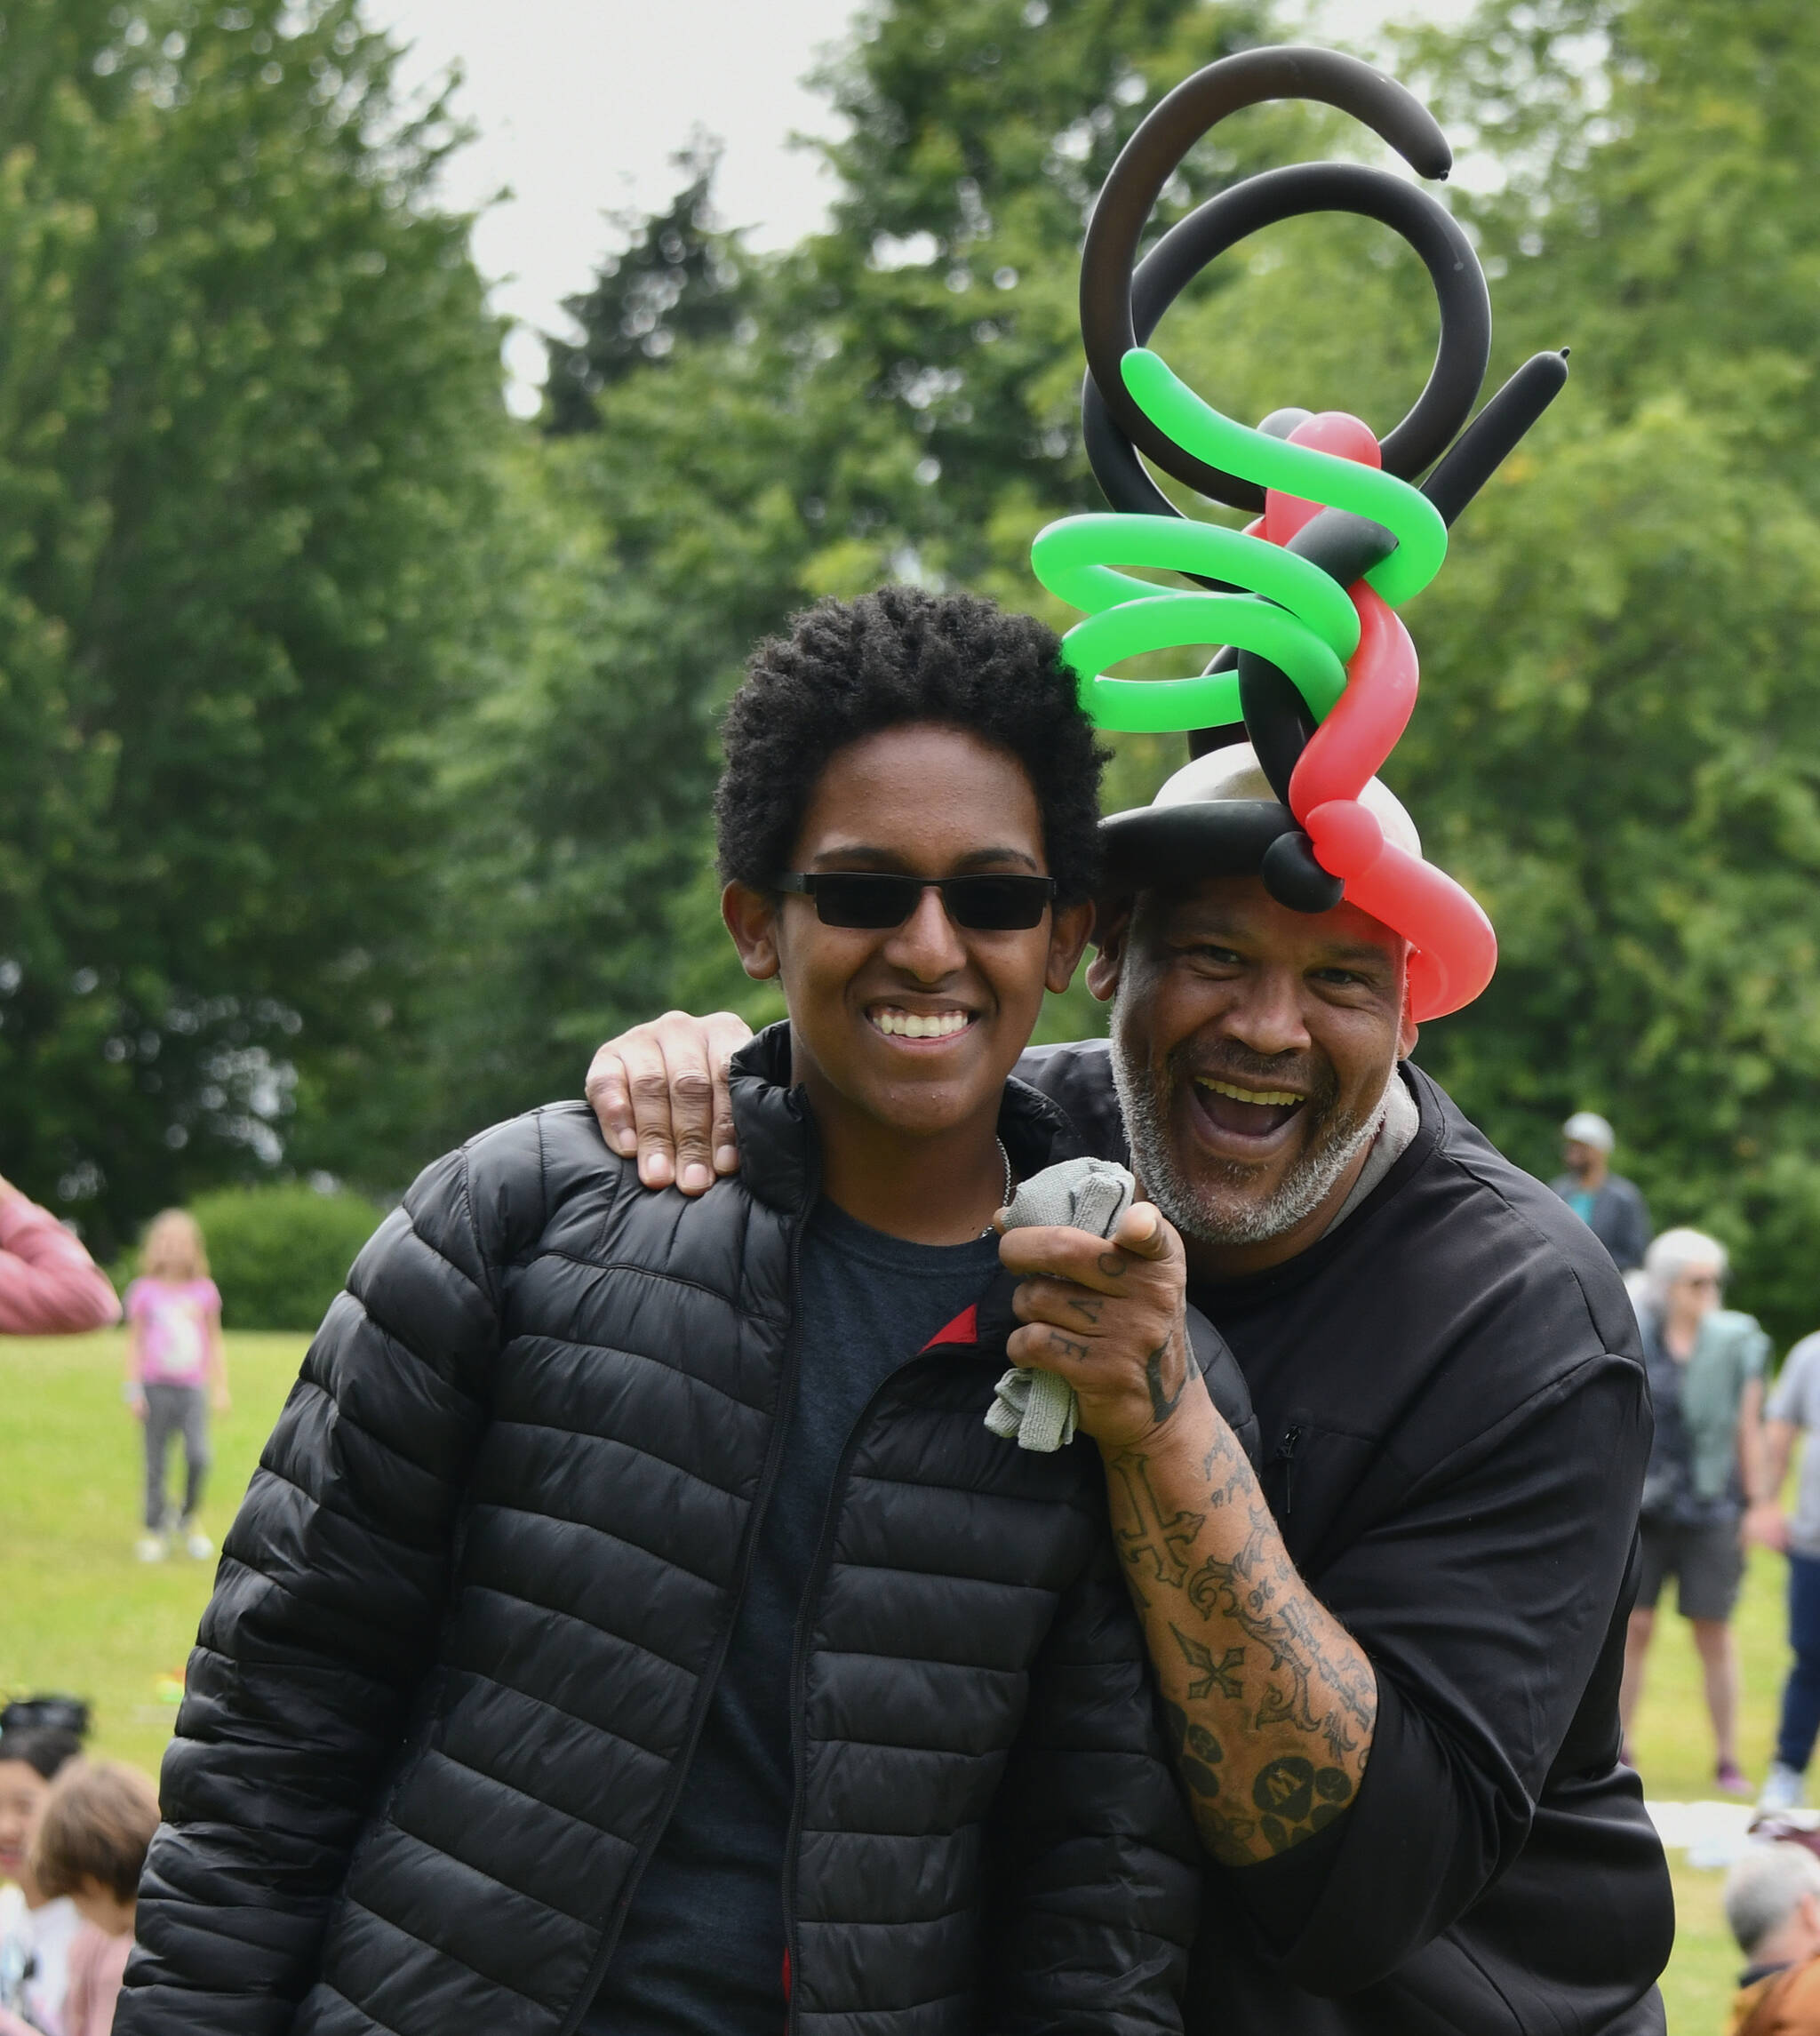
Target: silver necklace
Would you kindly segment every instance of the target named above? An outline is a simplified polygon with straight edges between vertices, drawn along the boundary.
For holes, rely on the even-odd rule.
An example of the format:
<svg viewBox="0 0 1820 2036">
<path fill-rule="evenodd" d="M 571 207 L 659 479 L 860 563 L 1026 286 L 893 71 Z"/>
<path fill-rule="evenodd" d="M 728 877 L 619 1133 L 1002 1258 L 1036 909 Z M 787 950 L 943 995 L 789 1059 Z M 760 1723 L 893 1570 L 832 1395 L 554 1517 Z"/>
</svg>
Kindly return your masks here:
<svg viewBox="0 0 1820 2036">
<path fill-rule="evenodd" d="M 1003 1164 L 1004 1175 L 1001 1208 L 1009 1207 L 1013 1197 L 1016 1183 L 1008 1151 L 1002 1138 L 994 1138 Z M 994 1226 L 990 1223 L 979 1235 L 986 1237 L 994 1234 Z"/>
</svg>

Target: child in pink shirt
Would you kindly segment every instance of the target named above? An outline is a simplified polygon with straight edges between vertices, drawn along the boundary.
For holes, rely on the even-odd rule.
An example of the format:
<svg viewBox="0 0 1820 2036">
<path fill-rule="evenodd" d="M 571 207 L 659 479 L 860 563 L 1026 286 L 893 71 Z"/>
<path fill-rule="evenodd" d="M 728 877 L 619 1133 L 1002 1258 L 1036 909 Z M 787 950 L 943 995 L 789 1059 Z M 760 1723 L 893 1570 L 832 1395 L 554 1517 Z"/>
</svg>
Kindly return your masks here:
<svg viewBox="0 0 1820 2036">
<path fill-rule="evenodd" d="M 128 1288 L 124 1304 L 129 1327 L 126 1393 L 129 1407 L 143 1425 L 146 1462 L 145 1534 L 137 1545 L 141 1561 L 161 1561 L 168 1552 L 171 1522 L 165 1498 L 165 1462 L 172 1436 L 182 1435 L 187 1477 L 184 1505 L 176 1526 L 190 1555 L 201 1561 L 213 1553 L 212 1545 L 197 1526 L 196 1516 L 210 1459 L 208 1409 L 224 1411 L 229 1406 L 220 1331 L 220 1295 L 210 1277 L 201 1229 L 185 1210 L 166 1210 L 148 1229 L 141 1257 L 142 1275 Z"/>
</svg>

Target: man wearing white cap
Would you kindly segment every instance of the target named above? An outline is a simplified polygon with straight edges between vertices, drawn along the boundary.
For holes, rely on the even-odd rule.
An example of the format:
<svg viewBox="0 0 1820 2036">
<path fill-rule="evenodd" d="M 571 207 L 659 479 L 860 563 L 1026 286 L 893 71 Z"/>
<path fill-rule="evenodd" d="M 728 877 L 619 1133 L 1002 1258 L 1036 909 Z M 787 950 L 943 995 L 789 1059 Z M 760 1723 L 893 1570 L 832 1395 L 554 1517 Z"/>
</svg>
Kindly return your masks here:
<svg viewBox="0 0 1820 2036">
<path fill-rule="evenodd" d="M 1591 1111 L 1578 1111 L 1562 1125 L 1564 1171 L 1550 1185 L 1603 1243 L 1622 1273 L 1640 1268 L 1652 1235 L 1652 1227 L 1646 1201 L 1633 1182 L 1610 1170 L 1609 1158 L 1616 1143 L 1614 1129 L 1605 1118 Z"/>
<path fill-rule="evenodd" d="M 1412 936 L 1448 922 L 1447 881 L 1424 863 L 1409 816 L 1375 779 L 1359 797 L 1409 882 L 1375 887 L 1385 916 L 1316 895 L 1324 875 L 1247 745 L 1232 743 L 1191 763 L 1147 808 L 1108 818 L 1090 987 L 1113 1003 L 1111 1040 L 1032 1050 L 1018 1072 L 1068 1112 L 1090 1152 L 1133 1162 L 1145 1194 L 1106 1242 L 1067 1228 L 1010 1230 L 1001 1259 L 1023 1277 L 1012 1359 L 1066 1377 L 1106 1465 L 1109 1510 L 1209 1866 L 1185 2022 L 1189 2036 L 1337 2036 L 1551 2029 L 1560 2036 L 1658 2036 L 1672 1911 L 1665 1863 L 1632 1773 L 1620 1765 L 1617 1698 L 1650 1417 L 1636 1320 L 1612 1261 L 1555 1196 L 1496 1152 L 1407 1057 L 1449 965 Z M 645 1181 L 698 1192 L 737 1162 L 720 1098 L 738 1021 L 670 1017 L 603 1048 L 588 1085 L 609 1143 L 639 1152 Z M 1258 1475 L 1185 1358 L 1185 1296 L 1223 1332 L 1248 1383 L 1264 1441 Z"/>
</svg>

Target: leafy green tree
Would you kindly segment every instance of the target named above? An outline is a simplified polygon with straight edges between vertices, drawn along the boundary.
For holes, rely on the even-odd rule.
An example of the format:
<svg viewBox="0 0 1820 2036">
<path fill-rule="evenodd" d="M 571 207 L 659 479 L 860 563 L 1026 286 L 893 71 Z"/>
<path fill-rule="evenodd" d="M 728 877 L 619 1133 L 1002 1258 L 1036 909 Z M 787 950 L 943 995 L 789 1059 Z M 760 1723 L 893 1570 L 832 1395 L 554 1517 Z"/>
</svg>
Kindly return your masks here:
<svg viewBox="0 0 1820 2036">
<path fill-rule="evenodd" d="M 522 747 L 499 750 L 499 810 L 515 813 L 484 881 L 515 901 L 499 942 L 475 949 L 465 1034 L 485 1060 L 490 1108 L 574 1090 L 587 1050 L 604 1032 L 672 1001 L 730 1002 L 758 1018 L 775 1013 L 774 994 L 745 983 L 717 922 L 707 810 L 714 770 L 713 722 L 754 642 L 822 594 L 852 595 L 892 576 L 969 583 L 1023 606 L 1039 598 L 1026 571 L 1028 539 L 1049 517 L 1095 499 L 1077 444 L 1076 244 L 1086 204 L 1147 104 L 1185 71 L 1261 34 L 1266 9 L 1185 1 L 899 0 L 879 10 L 825 83 L 850 133 L 830 152 L 842 187 L 831 230 L 781 258 L 762 259 L 713 227 L 709 191 L 698 176 L 572 309 L 585 339 L 554 356 L 546 416 L 563 497 L 601 533 L 588 656 L 551 669 L 523 707 Z M 1138 743 L 1127 778 L 1146 794 L 1160 767 L 1160 746 Z M 670 326 L 647 326 L 652 288 L 675 307 Z M 599 428 L 575 431 L 578 381 Z M 1084 1001 L 1057 1023 L 1093 1022 Z M 1225 157 L 1206 166 L 1208 180 L 1234 173 Z"/>
<path fill-rule="evenodd" d="M 1505 172 L 1486 195 L 1463 201 L 1492 267 L 1509 353 L 1572 341 L 1574 380 L 1529 449 L 1470 514 L 1454 559 L 1414 617 L 1426 666 L 1423 705 L 1393 769 L 1441 854 L 1484 898 L 1501 930 L 1501 970 L 1481 1004 L 1433 1031 L 1423 1056 L 1505 1148 L 1539 1171 L 1553 1171 L 1558 1122 L 1574 1106 L 1604 1109 L 1625 1140 L 1620 1162 L 1648 1191 L 1658 1222 L 1689 1221 L 1717 1232 L 1738 1254 L 1736 1297 L 1786 1336 L 1812 1326 L 1819 1297 L 1807 1270 L 1820 1216 L 1820 707 L 1815 569 L 1820 559 L 1820 495 L 1808 459 L 1820 345 L 1805 311 L 1820 233 L 1800 196 L 1820 164 L 1809 109 L 1820 78 L 1820 18 L 1783 0 L 1734 4 L 1493 0 L 1459 35 L 1419 45 L 1450 109 Z"/>
<path fill-rule="evenodd" d="M 407 117 L 392 91 L 393 52 L 346 0 L 204 10 L 174 1 L 136 11 L 47 4 L 9 10 L 0 209 L 0 1141 L 11 1173 L 108 1240 L 151 1207 L 274 1159 L 296 1080 L 320 1101 L 291 1157 L 354 1162 L 347 1130 L 407 982 L 438 822 L 424 733 L 473 691 L 493 620 L 484 563 L 500 508 L 499 340 L 466 250 L 466 221 L 435 209 L 434 178 L 454 136 L 440 105 Z"/>
</svg>

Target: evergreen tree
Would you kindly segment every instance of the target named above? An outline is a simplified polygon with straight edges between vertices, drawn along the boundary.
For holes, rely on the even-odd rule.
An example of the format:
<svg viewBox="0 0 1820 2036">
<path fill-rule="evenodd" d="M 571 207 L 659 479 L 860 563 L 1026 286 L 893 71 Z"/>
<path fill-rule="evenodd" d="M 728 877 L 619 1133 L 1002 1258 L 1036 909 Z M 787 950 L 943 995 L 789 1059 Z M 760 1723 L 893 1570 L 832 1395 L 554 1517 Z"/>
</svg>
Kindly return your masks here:
<svg viewBox="0 0 1820 2036">
<path fill-rule="evenodd" d="M 711 192 L 720 150 L 703 139 L 675 159 L 690 179 L 662 213 L 650 217 L 621 212 L 611 222 L 628 239 L 626 250 L 603 260 L 592 291 L 563 299 L 563 308 L 582 330 L 580 343 L 547 335 L 548 374 L 545 429 L 555 436 L 598 428 L 595 397 L 636 367 L 666 360 L 678 343 L 721 339 L 735 332 L 752 293 L 745 285 L 748 260 L 737 235 L 719 230 L 713 222 Z"/>
</svg>

